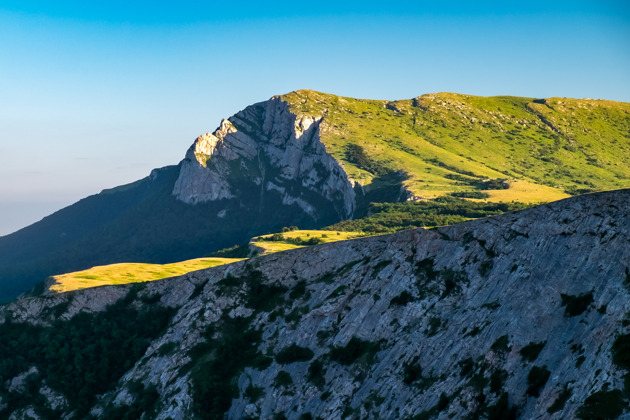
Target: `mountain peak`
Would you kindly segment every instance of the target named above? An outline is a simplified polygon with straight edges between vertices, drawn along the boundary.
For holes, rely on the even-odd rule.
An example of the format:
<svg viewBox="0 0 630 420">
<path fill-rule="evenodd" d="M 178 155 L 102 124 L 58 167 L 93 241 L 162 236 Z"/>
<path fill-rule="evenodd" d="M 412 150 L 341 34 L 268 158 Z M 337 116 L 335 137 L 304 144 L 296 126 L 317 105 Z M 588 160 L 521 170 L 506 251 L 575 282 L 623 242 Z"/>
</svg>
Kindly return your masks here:
<svg viewBox="0 0 630 420">
<path fill-rule="evenodd" d="M 89 197 L 15 234 L 0 238 L 0 297 L 14 296 L 50 275 L 133 259 L 143 262 L 163 263 L 198 257 L 247 240 L 253 236 L 280 230 L 284 225 L 317 228 L 369 214 L 371 203 L 446 199 L 485 200 L 492 203 L 513 202 L 529 204 L 558 200 L 571 195 L 630 186 L 628 171 L 630 164 L 630 104 L 606 101 L 556 98 L 483 97 L 444 92 L 395 101 L 356 99 L 301 89 L 254 104 L 223 121 L 215 131 L 198 136 L 179 165 L 153 172 L 145 179 Z"/>
</svg>

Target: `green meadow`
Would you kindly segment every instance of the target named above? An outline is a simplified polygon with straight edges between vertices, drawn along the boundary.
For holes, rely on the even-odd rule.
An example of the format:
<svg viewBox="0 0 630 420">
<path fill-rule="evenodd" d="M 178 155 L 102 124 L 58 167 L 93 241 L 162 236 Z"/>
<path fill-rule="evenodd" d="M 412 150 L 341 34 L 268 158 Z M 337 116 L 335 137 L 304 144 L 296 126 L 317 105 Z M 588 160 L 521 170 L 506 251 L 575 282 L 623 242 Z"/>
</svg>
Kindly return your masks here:
<svg viewBox="0 0 630 420">
<path fill-rule="evenodd" d="M 405 172 L 404 186 L 418 199 L 433 198 L 457 193 L 479 191 L 482 179 L 502 179 L 509 188 L 487 190 L 487 201 L 516 201 L 528 203 L 548 202 L 581 193 L 630 187 L 630 104 L 603 100 L 557 98 L 541 99 L 506 96 L 496 97 L 482 97 L 449 93 L 426 94 L 410 100 L 390 101 L 353 99 L 304 90 L 282 96 L 290 105 L 293 113 L 321 117 L 320 136 L 327 149 L 342 165 L 348 174 L 368 190 L 377 187 L 384 174 Z"/>
<path fill-rule="evenodd" d="M 120 263 L 94 267 L 86 270 L 64 274 L 52 276 L 53 283 L 49 290 L 58 293 L 81 289 L 98 286 L 143 282 L 181 275 L 193 271 L 230 263 L 241 260 L 236 258 L 199 258 L 170 264 Z"/>
</svg>

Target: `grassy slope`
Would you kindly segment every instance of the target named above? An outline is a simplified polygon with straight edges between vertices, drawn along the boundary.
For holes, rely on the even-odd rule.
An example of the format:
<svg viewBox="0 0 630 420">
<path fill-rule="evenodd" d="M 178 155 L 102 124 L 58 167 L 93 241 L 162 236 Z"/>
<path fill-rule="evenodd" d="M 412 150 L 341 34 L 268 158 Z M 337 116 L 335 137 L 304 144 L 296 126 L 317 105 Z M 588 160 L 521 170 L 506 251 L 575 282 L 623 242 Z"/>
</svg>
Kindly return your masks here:
<svg viewBox="0 0 630 420">
<path fill-rule="evenodd" d="M 298 245 L 291 242 L 297 238 L 298 242 L 307 241 L 312 238 L 316 238 L 323 243 L 334 242 L 342 240 L 347 240 L 357 238 L 366 235 L 360 232 L 338 231 L 304 230 L 297 230 L 293 231 L 281 233 L 285 240 L 275 241 L 270 240 L 273 234 L 263 235 L 252 239 L 250 244 L 262 250 L 262 255 L 303 247 L 309 245 Z"/>
<path fill-rule="evenodd" d="M 243 260 L 245 258 L 201 258 L 168 264 L 120 263 L 94 267 L 86 270 L 52 276 L 53 283 L 48 290 L 58 293 L 98 286 L 143 282 L 156 280 L 181 275 L 193 271 Z M 308 240 L 312 238 L 318 238 L 323 243 L 352 239 L 365 235 L 357 232 L 345 232 L 310 230 L 297 230 L 281 234 L 287 240 L 277 241 L 268 240 L 273 234 L 259 236 L 252 239 L 252 243 L 257 247 L 262 249 L 262 254 L 268 254 L 303 247 L 308 245 L 296 245 L 290 241 L 297 239 Z"/>
<path fill-rule="evenodd" d="M 324 117 L 320 130 L 321 138 L 328 150 L 344 167 L 351 177 L 369 188 L 375 176 L 347 157 L 348 145 L 361 145 L 368 157 L 381 167 L 392 170 L 403 170 L 410 175 L 405 184 L 414 195 L 425 198 L 443 196 L 455 191 L 475 191 L 472 184 L 477 178 L 510 178 L 510 189 L 489 191 L 491 201 L 545 202 L 566 197 L 568 193 L 630 187 L 630 104 L 601 100 L 553 98 L 543 100 L 515 97 L 480 97 L 449 93 L 427 94 L 411 100 L 394 101 L 360 100 L 302 90 L 282 96 L 297 114 L 319 115 Z"/>
<path fill-rule="evenodd" d="M 98 286 L 142 282 L 155 280 L 184 274 L 189 272 L 242 260 L 231 258 L 198 258 L 177 263 L 167 264 L 121 263 L 94 267 L 90 269 L 71 273 L 53 276 L 54 284 L 50 287 L 50 291 L 59 293 Z"/>
</svg>

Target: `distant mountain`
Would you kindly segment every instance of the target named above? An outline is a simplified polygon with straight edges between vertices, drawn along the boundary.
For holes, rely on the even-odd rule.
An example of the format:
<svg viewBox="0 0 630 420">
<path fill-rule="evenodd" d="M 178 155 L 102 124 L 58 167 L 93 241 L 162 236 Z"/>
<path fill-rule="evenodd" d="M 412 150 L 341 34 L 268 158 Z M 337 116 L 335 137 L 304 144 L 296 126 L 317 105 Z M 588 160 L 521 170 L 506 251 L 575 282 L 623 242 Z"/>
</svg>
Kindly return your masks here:
<svg viewBox="0 0 630 420">
<path fill-rule="evenodd" d="M 143 284 L 100 287 L 53 295 L 19 299 L 0 308 L 0 414 L 3 418 L 196 419 L 287 418 L 440 419 L 613 419 L 630 417 L 630 189 L 579 196 L 516 212 L 429 230 L 418 229 L 291 250 Z"/>
<path fill-rule="evenodd" d="M 508 97 L 487 98 L 445 93 L 425 95 L 406 101 L 359 100 L 303 90 L 255 104 L 222 122 L 217 130 L 197 138 L 179 165 L 155 170 L 145 179 L 89 197 L 15 233 L 0 238 L 0 301 L 13 298 L 48 276 L 114 262 L 141 262 L 164 263 L 204 256 L 225 247 L 243 243 L 253 236 L 280 230 L 284 226 L 296 225 L 302 228 L 316 228 L 367 215 L 370 202 L 414 201 L 452 195 L 465 198 L 533 203 L 556 200 L 572 194 L 630 186 L 630 104 L 596 100 L 579 100 L 562 98 L 540 99 Z"/>
</svg>

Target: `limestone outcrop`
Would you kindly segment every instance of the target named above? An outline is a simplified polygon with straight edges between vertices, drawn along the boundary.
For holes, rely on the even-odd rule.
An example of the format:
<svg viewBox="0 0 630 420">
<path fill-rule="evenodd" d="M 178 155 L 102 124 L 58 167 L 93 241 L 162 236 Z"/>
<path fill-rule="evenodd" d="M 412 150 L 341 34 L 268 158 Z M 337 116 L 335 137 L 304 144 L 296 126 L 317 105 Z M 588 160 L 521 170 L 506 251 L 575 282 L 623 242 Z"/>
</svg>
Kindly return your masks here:
<svg viewBox="0 0 630 420">
<path fill-rule="evenodd" d="M 617 354 L 620 337 L 630 337 L 630 189 L 577 197 L 517 212 L 430 230 L 422 229 L 292 250 L 137 286 L 110 286 L 45 297 L 21 299 L 0 309 L 0 323 L 44 326 L 85 313 L 98 315 L 110 304 L 123 302 L 139 310 L 155 307 L 169 308 L 174 312 L 163 332 L 147 346 L 144 353 L 105 394 L 98 396 L 90 412 L 98 418 L 114 410 L 142 406 L 148 398 L 137 389 L 150 390 L 153 402 L 143 418 L 178 419 L 221 417 L 223 408 L 228 418 L 298 418 L 307 413 L 320 418 L 548 418 L 553 419 L 588 418 L 600 409 L 628 419 L 628 375 Z M 40 394 L 55 395 L 61 415 L 72 418 L 72 408 L 67 408 L 62 389 L 52 389 L 36 362 L 15 378 L 5 378 L 4 388 L 27 376 L 40 382 Z M 229 397 L 205 395 L 217 379 Z M 37 412 L 37 406 L 12 406 L 13 413 Z M 248 343 L 237 348 L 224 348 L 228 343 Z M 0 404 L 4 416 L 8 406 Z"/>
<path fill-rule="evenodd" d="M 199 136 L 190 148 L 181 164 L 180 174 L 174 186 L 173 195 L 179 200 L 189 204 L 233 198 L 237 187 L 233 184 L 248 180 L 254 183 L 262 199 L 270 191 L 279 192 L 283 205 L 295 204 L 317 221 L 319 217 L 318 208 L 321 201 L 334 203 L 339 219 L 352 217 L 355 206 L 355 196 L 353 185 L 339 163 L 328 153 L 319 138 L 319 126 L 323 116 L 298 115 L 290 111 L 288 104 L 280 97 L 275 97 L 270 100 L 249 106 L 229 119 L 224 119 L 217 131 Z"/>
</svg>

